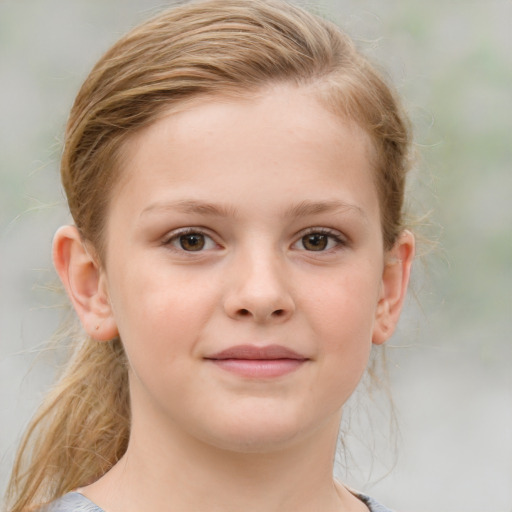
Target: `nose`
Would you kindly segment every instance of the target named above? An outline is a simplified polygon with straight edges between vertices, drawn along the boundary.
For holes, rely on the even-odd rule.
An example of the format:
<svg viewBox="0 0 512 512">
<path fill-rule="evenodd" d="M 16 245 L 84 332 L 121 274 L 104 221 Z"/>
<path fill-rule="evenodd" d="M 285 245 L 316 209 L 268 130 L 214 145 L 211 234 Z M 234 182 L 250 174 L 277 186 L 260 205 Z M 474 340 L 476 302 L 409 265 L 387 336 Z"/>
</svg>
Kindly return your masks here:
<svg viewBox="0 0 512 512">
<path fill-rule="evenodd" d="M 274 253 L 264 254 L 260 251 L 250 257 L 240 258 L 236 267 L 232 269 L 229 287 L 225 294 L 224 303 L 225 312 L 230 317 L 237 320 L 251 320 L 257 323 L 278 323 L 283 322 L 290 318 L 295 310 L 295 304 L 291 291 L 291 283 L 286 274 L 279 256 Z"/>
</svg>

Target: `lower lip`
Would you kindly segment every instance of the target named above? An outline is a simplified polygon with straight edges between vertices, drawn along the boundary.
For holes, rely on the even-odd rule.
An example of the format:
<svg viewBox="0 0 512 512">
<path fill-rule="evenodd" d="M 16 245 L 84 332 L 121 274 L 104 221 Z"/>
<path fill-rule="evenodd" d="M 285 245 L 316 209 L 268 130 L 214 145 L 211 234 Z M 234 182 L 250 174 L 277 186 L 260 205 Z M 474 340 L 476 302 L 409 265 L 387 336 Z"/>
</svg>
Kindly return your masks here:
<svg viewBox="0 0 512 512">
<path fill-rule="evenodd" d="M 301 367 L 307 360 L 293 359 L 258 360 L 246 359 L 212 359 L 211 361 L 218 367 L 226 371 L 250 378 L 268 378 L 279 377 L 295 371 Z"/>
</svg>

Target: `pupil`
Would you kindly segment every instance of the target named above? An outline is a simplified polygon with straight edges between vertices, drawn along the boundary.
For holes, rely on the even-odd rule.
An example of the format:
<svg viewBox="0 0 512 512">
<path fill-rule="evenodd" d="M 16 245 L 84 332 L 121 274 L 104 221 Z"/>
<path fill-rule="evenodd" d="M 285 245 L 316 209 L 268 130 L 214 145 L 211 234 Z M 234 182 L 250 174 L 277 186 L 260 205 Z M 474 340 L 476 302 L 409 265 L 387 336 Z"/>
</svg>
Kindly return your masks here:
<svg viewBox="0 0 512 512">
<path fill-rule="evenodd" d="M 302 238 L 304 247 L 308 250 L 315 251 L 319 251 L 324 250 L 327 246 L 328 239 L 327 235 L 321 234 L 309 234 Z"/>
<path fill-rule="evenodd" d="M 188 234 L 180 236 L 180 244 L 183 249 L 189 251 L 199 251 L 204 247 L 205 243 L 204 236 L 200 234 Z"/>
</svg>

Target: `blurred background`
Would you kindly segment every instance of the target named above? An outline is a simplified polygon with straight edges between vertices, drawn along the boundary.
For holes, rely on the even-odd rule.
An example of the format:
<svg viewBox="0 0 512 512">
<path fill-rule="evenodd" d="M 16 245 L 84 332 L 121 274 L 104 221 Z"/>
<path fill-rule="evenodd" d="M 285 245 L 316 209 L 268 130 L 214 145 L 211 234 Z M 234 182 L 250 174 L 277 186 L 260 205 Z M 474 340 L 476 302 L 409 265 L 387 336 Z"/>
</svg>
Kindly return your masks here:
<svg viewBox="0 0 512 512">
<path fill-rule="evenodd" d="M 512 512 L 512 139 L 512 2 L 508 0 L 317 0 L 307 5 L 337 22 L 353 36 L 363 51 L 384 70 L 396 85 L 415 124 L 419 161 L 410 181 L 410 208 L 417 214 L 430 213 L 429 224 L 420 230 L 436 244 L 421 244 L 421 252 L 428 254 L 418 260 L 414 272 L 413 287 L 400 328 L 388 346 L 389 378 L 400 429 L 388 430 L 389 412 L 377 393 L 373 402 L 356 396 L 349 408 L 369 410 L 370 419 L 352 420 L 345 438 L 352 457 L 343 456 L 344 464 L 336 469 L 342 479 L 402 512 Z M 58 179 L 58 164 L 65 121 L 76 91 L 97 58 L 128 29 L 167 4 L 154 0 L 45 0 L 0 0 L 0 494 L 4 490 L 20 434 L 52 380 L 56 354 L 39 351 L 58 325 L 63 298 L 47 288 L 56 281 L 50 259 L 51 238 L 58 225 L 69 221 Z"/>
</svg>

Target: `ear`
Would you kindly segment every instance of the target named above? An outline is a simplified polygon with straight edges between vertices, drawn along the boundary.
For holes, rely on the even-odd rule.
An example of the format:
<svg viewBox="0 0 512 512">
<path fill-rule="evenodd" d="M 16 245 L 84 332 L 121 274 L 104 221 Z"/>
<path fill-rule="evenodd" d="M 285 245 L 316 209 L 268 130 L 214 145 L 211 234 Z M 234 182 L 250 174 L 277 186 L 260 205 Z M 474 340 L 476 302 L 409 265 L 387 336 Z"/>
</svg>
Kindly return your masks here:
<svg viewBox="0 0 512 512">
<path fill-rule="evenodd" d="M 386 253 L 382 278 L 381 290 L 377 306 L 376 319 L 374 326 L 372 340 L 373 344 L 383 344 L 393 333 L 398 322 L 406 294 L 410 276 L 411 267 L 414 256 L 414 250 L 415 246 L 413 233 L 406 230 L 399 237 L 393 248 Z"/>
<path fill-rule="evenodd" d="M 98 341 L 107 341 L 116 337 L 118 332 L 109 298 L 106 277 L 97 259 L 82 239 L 76 227 L 72 226 L 63 226 L 56 232 L 53 243 L 53 259 L 54 265 L 85 331 L 89 336 Z"/>
</svg>

